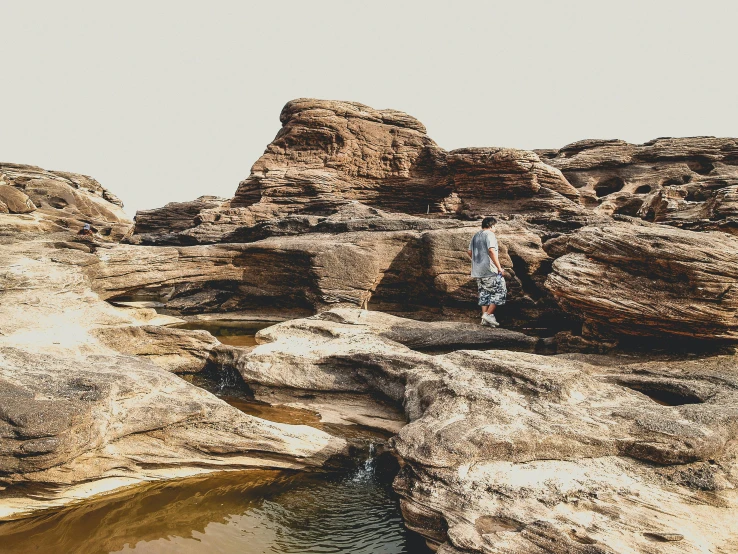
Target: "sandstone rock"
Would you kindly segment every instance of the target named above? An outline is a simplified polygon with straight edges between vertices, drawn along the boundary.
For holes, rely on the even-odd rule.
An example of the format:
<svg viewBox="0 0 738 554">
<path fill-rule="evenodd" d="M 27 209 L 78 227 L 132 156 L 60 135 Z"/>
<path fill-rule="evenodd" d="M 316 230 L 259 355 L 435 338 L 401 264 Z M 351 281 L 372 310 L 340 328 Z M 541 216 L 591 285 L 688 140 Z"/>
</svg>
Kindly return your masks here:
<svg viewBox="0 0 738 554">
<path fill-rule="evenodd" d="M 4 205 L 6 209 L 5 213 L 12 213 L 16 214 L 21 213 L 28 213 L 33 211 L 37 208 L 27 195 L 17 188 L 4 184 L 0 184 L 0 202 Z"/>
<path fill-rule="evenodd" d="M 520 214 L 533 212 L 540 216 L 557 217 L 563 215 L 580 215 L 584 209 L 579 203 L 579 193 L 564 177 L 560 171 L 542 162 L 536 154 L 530 151 L 502 148 L 465 148 L 448 153 L 447 161 L 453 182 L 454 191 L 460 200 L 462 208 L 483 215 L 516 213 Z"/>
<path fill-rule="evenodd" d="M 367 329 L 372 333 L 404 345 L 414 350 L 439 350 L 472 347 L 501 348 L 528 351 L 534 351 L 539 344 L 539 339 L 506 329 L 483 327 L 477 323 L 466 323 L 447 321 L 434 321 L 430 322 L 407 319 L 376 311 L 370 311 L 340 308 L 317 314 L 314 319 L 321 321 L 334 321 L 339 324 L 359 326 Z M 274 330 L 262 332 L 261 337 L 274 332 Z"/>
<path fill-rule="evenodd" d="M 371 204 L 408 213 L 425 213 L 428 205 L 437 203 L 451 192 L 445 177 L 445 153 L 428 137 L 422 124 L 406 114 L 393 110 L 375 110 L 359 103 L 303 99 L 288 102 L 280 116 L 283 128 L 252 169 L 251 176 L 240 184 L 233 201 L 233 206 L 250 206 L 259 203 L 265 208 L 273 207 L 284 214 L 300 210 L 319 211 L 339 199 L 367 201 Z"/>
<path fill-rule="evenodd" d="M 121 245 L 99 252 L 100 264 L 88 267 L 95 290 L 105 298 L 120 300 L 134 295 L 164 302 L 167 308 L 184 314 L 251 309 L 266 306 L 320 310 L 336 304 L 371 305 L 372 309 L 427 318 L 429 314 L 443 314 L 447 317 L 470 320 L 478 315 L 476 284 L 469 276 L 469 260 L 466 252 L 470 238 L 478 229 L 478 223 L 455 221 L 436 221 L 408 216 L 386 217 L 381 212 L 370 217 L 349 218 L 344 211 L 340 217 L 319 218 L 312 221 L 295 216 L 281 220 L 284 225 L 262 226 L 259 233 L 275 235 L 254 242 L 180 247 L 148 247 Z M 552 260 L 543 249 L 539 230 L 518 219 L 499 224 L 501 263 L 510 270 L 508 302 L 501 315 L 504 326 L 520 328 L 569 328 L 570 322 L 542 287 Z"/>
<path fill-rule="evenodd" d="M 49 171 L 33 166 L 4 163 L 0 163 L 0 184 L 5 192 L 0 192 L 0 200 L 7 205 L 4 195 L 9 194 L 8 188 L 15 190 L 14 206 L 21 208 L 8 209 L 12 213 L 25 213 L 34 211 L 46 231 L 79 230 L 84 223 L 90 223 L 98 230 L 100 235 L 115 240 L 121 240 L 131 229 L 132 225 L 129 219 L 122 210 L 122 204 L 117 197 L 105 189 L 91 177 L 67 172 Z"/>
<path fill-rule="evenodd" d="M 650 537 L 682 535 L 682 552 L 697 552 L 705 546 L 726 553 L 737 543 L 728 531 L 737 505 L 736 485 L 738 416 L 734 356 L 704 358 L 685 363 L 655 362 L 622 364 L 611 358 L 598 357 L 597 364 L 512 351 L 460 351 L 436 357 L 414 352 L 385 337 L 395 320 L 337 309 L 314 318 L 289 322 L 259 332 L 260 346 L 242 358 L 238 367 L 247 382 L 302 389 L 355 391 L 388 397 L 404 407 L 409 421 L 393 442 L 405 465 L 394 483 L 409 527 L 421 533 L 442 552 L 541 552 L 666 552 Z"/>
<path fill-rule="evenodd" d="M 173 240 L 170 236 L 175 235 L 179 232 L 189 229 L 197 225 L 197 218 L 201 211 L 221 206 L 227 199 L 210 196 L 203 196 L 191 202 L 174 202 L 158 209 L 138 211 L 135 218 L 134 232 L 137 236 L 137 243 L 144 244 L 165 244 Z M 175 243 L 179 242 L 178 238 L 174 239 Z"/>
<path fill-rule="evenodd" d="M 6 439 L 0 464 L 0 476 L 6 483 L 20 480 L 68 484 L 100 477 L 146 475 L 146 464 L 169 465 L 176 467 L 207 465 L 224 467 L 253 466 L 282 467 L 292 465 L 302 458 L 309 464 L 321 463 L 327 456 L 341 452 L 340 442 L 317 430 L 267 422 L 245 415 L 204 391 L 156 367 L 130 357 L 114 356 L 92 356 L 78 360 L 33 354 L 6 347 L 0 355 L 5 383 L 3 387 L 4 425 L 14 438 Z"/>
<path fill-rule="evenodd" d="M 467 148 L 448 153 L 436 145 L 426 134 L 425 128 L 414 118 L 395 110 L 377 110 L 358 103 L 309 99 L 298 99 L 288 103 L 281 113 L 282 129 L 253 167 L 249 178 L 241 182 L 233 200 L 213 207 L 203 206 L 190 229 L 171 231 L 137 229 L 133 242 L 179 244 L 210 243 L 248 240 L 264 228 L 298 223 L 293 219 L 288 223 L 283 219 L 300 214 L 304 225 L 312 217 L 333 215 L 352 202 L 401 213 L 433 217 L 445 216 L 525 213 L 539 217 L 571 219 L 584 216 L 585 211 L 579 202 L 579 194 L 557 169 L 545 164 L 534 152 L 500 148 Z M 178 221 L 184 205 L 177 205 L 142 214 L 143 222 L 152 219 Z M 200 203 L 196 201 L 186 205 L 194 211 Z"/>
<path fill-rule="evenodd" d="M 738 233 L 738 223 L 733 212 L 732 188 L 738 185 L 738 141 L 733 138 L 694 137 L 690 138 L 662 138 L 639 145 L 630 144 L 623 141 L 603 141 L 587 140 L 571 144 L 558 151 L 538 151 L 544 162 L 561 170 L 571 184 L 578 189 L 586 203 L 605 213 L 638 216 L 647 220 L 697 230 L 720 230 L 734 234 Z"/>
<path fill-rule="evenodd" d="M 678 336 L 709 340 L 738 339 L 738 290 L 738 240 L 722 233 L 696 233 L 654 225 L 637 225 L 626 223 L 613 223 L 586 227 L 568 237 L 566 244 L 569 253 L 556 259 L 545 285 L 566 311 L 579 314 L 585 321 L 616 334 L 643 336 Z"/>
<path fill-rule="evenodd" d="M 203 331 L 190 331 L 153 325 L 137 325 L 124 327 L 102 328 L 95 330 L 91 333 L 105 345 L 119 352 L 148 360 L 165 370 L 175 373 L 197 373 L 206 369 L 212 350 L 220 344 L 210 333 Z"/>
<path fill-rule="evenodd" d="M 156 320 L 151 310 L 115 309 L 92 292 L 85 271 L 99 262 L 97 255 L 69 246 L 73 237 L 68 233 L 36 235 L 33 240 L 15 240 L 0 244 L 0 426 L 4 429 L 0 443 L 0 480 L 6 488 L 0 498 L 0 517 L 14 517 L 30 510 L 54 506 L 110 489 L 146 480 L 219 470 L 249 467 L 301 467 L 321 465 L 331 456 L 342 453 L 346 443 L 314 428 L 271 423 L 245 414 L 171 373 L 200 371 L 216 342 L 208 333 L 156 328 L 145 324 Z M 16 485 L 28 481 L 48 486 L 31 497 Z"/>
</svg>

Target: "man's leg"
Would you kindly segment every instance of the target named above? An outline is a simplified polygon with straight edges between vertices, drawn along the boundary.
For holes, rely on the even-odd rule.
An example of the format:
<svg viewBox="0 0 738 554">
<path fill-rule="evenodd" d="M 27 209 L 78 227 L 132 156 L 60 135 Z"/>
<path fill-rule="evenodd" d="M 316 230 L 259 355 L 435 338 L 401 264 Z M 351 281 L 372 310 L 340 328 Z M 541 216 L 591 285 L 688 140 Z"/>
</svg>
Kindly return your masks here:
<svg viewBox="0 0 738 554">
<path fill-rule="evenodd" d="M 482 316 L 484 316 L 487 312 L 487 308 L 488 310 L 489 306 L 483 305 L 482 307 L 481 305 L 482 312 Z"/>
<path fill-rule="evenodd" d="M 492 315 L 494 312 L 496 308 L 496 305 L 494 304 L 490 304 L 487 308 L 486 314 Z"/>
</svg>

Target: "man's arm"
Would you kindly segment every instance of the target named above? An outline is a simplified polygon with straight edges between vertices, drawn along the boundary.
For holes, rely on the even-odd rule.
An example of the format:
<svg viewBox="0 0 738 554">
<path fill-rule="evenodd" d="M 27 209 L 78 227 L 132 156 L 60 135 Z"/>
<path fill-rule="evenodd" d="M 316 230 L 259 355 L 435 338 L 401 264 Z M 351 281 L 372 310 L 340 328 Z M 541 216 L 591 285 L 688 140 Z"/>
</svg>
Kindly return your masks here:
<svg viewBox="0 0 738 554">
<path fill-rule="evenodd" d="M 494 248 L 489 248 L 488 251 L 489 251 L 489 255 L 497 269 L 499 274 L 503 274 L 503 269 L 499 261 L 498 255 Z"/>
</svg>

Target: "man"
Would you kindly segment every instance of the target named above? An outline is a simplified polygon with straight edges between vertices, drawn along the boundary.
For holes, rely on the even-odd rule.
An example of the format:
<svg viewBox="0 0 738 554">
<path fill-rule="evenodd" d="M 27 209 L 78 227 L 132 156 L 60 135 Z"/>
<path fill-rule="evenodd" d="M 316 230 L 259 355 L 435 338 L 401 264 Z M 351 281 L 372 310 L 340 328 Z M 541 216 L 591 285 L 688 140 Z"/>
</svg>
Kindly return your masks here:
<svg viewBox="0 0 738 554">
<path fill-rule="evenodd" d="M 94 236 L 94 233 L 92 229 L 90 224 L 85 223 L 83 227 L 78 233 L 79 236 L 85 236 L 90 237 Z"/>
<path fill-rule="evenodd" d="M 499 326 L 494 313 L 496 307 L 505 303 L 507 291 L 502 268 L 498 256 L 498 242 L 494 232 L 497 221 L 494 217 L 485 217 L 482 222 L 482 230 L 476 233 L 469 244 L 468 254 L 472 260 L 472 269 L 471 276 L 477 279 L 479 298 L 478 304 L 482 307 L 482 319 L 481 324 L 495 327 Z"/>
</svg>

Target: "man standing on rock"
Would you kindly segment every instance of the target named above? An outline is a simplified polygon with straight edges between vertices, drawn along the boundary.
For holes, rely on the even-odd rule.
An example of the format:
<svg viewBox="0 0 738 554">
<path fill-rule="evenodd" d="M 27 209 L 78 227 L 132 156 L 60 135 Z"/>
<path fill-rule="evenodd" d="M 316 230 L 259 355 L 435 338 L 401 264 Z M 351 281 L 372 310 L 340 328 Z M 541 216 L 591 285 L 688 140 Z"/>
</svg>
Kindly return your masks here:
<svg viewBox="0 0 738 554">
<path fill-rule="evenodd" d="M 505 303 L 507 291 L 502 267 L 498 257 L 498 242 L 494 232 L 497 221 L 494 217 L 485 217 L 482 222 L 482 229 L 474 235 L 469 244 L 468 254 L 472 260 L 472 267 L 471 276 L 477 279 L 479 298 L 478 304 L 482 307 L 482 319 L 481 324 L 495 327 L 499 326 L 494 314 L 496 307 Z"/>
</svg>

